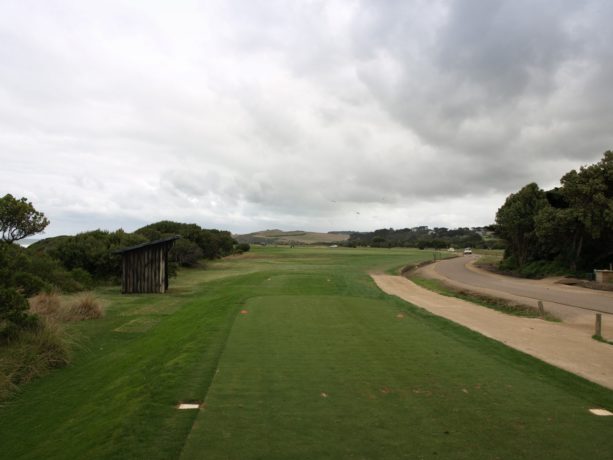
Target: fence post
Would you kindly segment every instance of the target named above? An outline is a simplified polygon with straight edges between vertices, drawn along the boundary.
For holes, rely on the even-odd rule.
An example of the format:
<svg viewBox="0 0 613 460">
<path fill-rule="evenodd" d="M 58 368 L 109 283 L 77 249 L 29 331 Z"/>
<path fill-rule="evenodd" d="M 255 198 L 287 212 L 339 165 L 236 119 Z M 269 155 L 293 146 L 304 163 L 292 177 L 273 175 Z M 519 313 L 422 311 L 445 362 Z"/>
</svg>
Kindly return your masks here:
<svg viewBox="0 0 613 460">
<path fill-rule="evenodd" d="M 596 314 L 595 331 L 595 335 L 599 337 L 601 337 L 602 319 L 601 321 L 602 315 L 599 313 Z"/>
<path fill-rule="evenodd" d="M 539 300 L 538 303 L 538 307 L 540 316 L 544 316 L 545 314 L 544 306 L 542 301 Z"/>
</svg>

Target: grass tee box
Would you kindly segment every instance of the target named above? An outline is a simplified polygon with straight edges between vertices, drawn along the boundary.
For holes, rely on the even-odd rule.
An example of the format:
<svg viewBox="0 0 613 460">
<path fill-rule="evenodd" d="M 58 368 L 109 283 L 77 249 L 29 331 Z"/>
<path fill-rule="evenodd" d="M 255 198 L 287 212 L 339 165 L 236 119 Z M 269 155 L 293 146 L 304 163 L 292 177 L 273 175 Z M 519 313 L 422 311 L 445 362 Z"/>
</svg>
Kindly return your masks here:
<svg viewBox="0 0 613 460">
<path fill-rule="evenodd" d="M 381 292 L 368 276 L 368 270 L 387 271 L 433 257 L 430 252 L 401 249 L 266 248 L 211 263 L 206 270 L 183 270 L 166 295 L 121 296 L 114 287 L 97 291 L 108 307 L 105 318 L 72 326 L 81 338 L 72 365 L 26 386 L 20 394 L 0 405 L 0 458 L 15 459 L 201 458 L 212 459 L 425 458 L 478 459 L 503 458 L 610 459 L 613 448 L 613 417 L 597 417 L 588 411 L 592 408 L 613 409 L 613 392 L 545 364 Z M 180 403 L 201 404 L 197 410 L 178 410 Z"/>
<path fill-rule="evenodd" d="M 613 426 L 592 416 L 585 401 L 553 385 L 563 374 L 553 376 L 547 366 L 449 323 L 411 308 L 404 311 L 402 304 L 384 299 L 369 299 L 344 296 L 272 296 L 251 298 L 246 307 L 249 313 L 237 319 L 206 401 L 206 410 L 201 412 L 183 452 L 183 458 L 196 459 L 205 451 L 208 458 L 441 458 L 492 458 L 494 452 L 502 458 L 535 458 L 534 446 L 547 447 L 547 458 L 581 458 L 590 444 L 606 442 L 608 454 L 613 452 L 613 443 L 602 438 L 605 430 Z M 579 428 L 583 434 L 579 443 L 576 436 L 566 437 Z"/>
</svg>

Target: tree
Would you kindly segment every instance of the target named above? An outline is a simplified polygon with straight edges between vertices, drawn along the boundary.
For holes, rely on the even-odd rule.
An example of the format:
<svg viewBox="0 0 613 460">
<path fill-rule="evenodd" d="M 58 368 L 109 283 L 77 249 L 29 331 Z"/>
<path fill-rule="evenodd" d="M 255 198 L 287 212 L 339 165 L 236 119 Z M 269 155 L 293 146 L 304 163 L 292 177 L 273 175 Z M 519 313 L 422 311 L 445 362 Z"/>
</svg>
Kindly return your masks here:
<svg viewBox="0 0 613 460">
<path fill-rule="evenodd" d="M 536 232 L 535 217 L 540 210 L 548 205 L 545 194 L 536 183 L 531 183 L 522 188 L 519 192 L 509 195 L 504 204 L 496 213 L 496 233 L 508 243 L 508 255 L 514 257 L 518 267 L 522 267 L 533 253 L 539 241 Z"/>
<path fill-rule="evenodd" d="M 561 186 L 545 192 L 539 189 L 536 184 L 529 184 L 517 193 L 509 196 L 504 204 L 498 211 L 496 218 L 496 233 L 508 243 L 506 258 L 508 267 L 521 268 L 526 262 L 547 260 L 567 265 L 571 271 L 590 270 L 599 265 L 604 267 L 613 260 L 613 151 L 607 151 L 598 163 L 570 171 L 561 178 Z"/>
<path fill-rule="evenodd" d="M 613 152 L 607 151 L 600 162 L 589 166 L 581 167 L 579 171 L 573 170 L 564 175 L 561 180 L 562 187 L 557 192 L 561 199 L 563 207 L 556 209 L 555 213 L 540 218 L 540 234 L 546 234 L 552 222 L 556 222 L 564 232 L 557 241 L 565 246 L 559 248 L 565 251 L 571 270 L 575 271 L 582 261 L 586 246 L 596 244 L 598 252 L 602 253 L 607 250 L 603 240 L 613 232 Z M 584 265 L 590 265 L 591 260 L 584 260 Z"/>
<path fill-rule="evenodd" d="M 114 232 L 99 230 L 80 233 L 74 236 L 62 238 L 55 244 L 49 247 L 48 254 L 61 262 L 64 267 L 69 270 L 82 269 L 89 273 L 97 281 L 117 279 L 121 274 L 121 259 L 112 252 L 117 249 L 143 243 L 148 240 L 141 235 L 127 233 L 121 229 Z"/>
<path fill-rule="evenodd" d="M 24 260 L 22 256 L 23 249 L 17 246 L 4 241 L 0 241 L 0 340 L 6 340 L 16 330 L 23 327 L 34 324 L 35 320 L 28 313 L 28 303 L 25 297 L 14 283 L 15 273 Z"/>
<path fill-rule="evenodd" d="M 250 251 L 251 246 L 247 243 L 238 243 L 235 248 L 235 252 L 239 254 Z"/>
<path fill-rule="evenodd" d="M 174 245 L 170 251 L 169 256 L 170 260 L 177 263 L 182 266 L 187 267 L 193 267 L 198 265 L 199 261 L 203 256 L 201 248 L 195 243 L 186 239 L 179 239 L 174 244 Z"/>
<path fill-rule="evenodd" d="M 229 231 L 221 231 L 214 229 L 202 229 L 198 224 L 188 224 L 170 221 L 162 221 L 145 226 L 135 231 L 138 234 L 143 235 L 150 240 L 158 239 L 166 236 L 179 235 L 184 239 L 188 240 L 198 245 L 202 251 L 202 255 L 208 259 L 214 259 L 232 254 L 234 246 L 234 240 Z"/>
<path fill-rule="evenodd" d="M 11 194 L 7 194 L 2 198 L 0 198 L 0 224 L 1 240 L 11 243 L 43 231 L 49 223 L 43 213 L 36 211 L 31 202 L 28 202 L 26 198 L 16 199 Z"/>
</svg>

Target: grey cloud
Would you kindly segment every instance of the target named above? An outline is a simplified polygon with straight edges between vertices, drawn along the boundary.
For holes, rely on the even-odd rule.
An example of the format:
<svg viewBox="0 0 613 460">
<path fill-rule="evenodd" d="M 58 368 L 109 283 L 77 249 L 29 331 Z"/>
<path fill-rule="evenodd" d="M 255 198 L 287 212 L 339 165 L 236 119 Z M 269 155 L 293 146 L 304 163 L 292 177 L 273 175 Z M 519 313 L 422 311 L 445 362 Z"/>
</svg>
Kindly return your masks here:
<svg viewBox="0 0 613 460">
<path fill-rule="evenodd" d="M 447 24 L 442 31 L 436 51 L 436 61 L 441 71 L 454 73 L 460 81 L 469 81 L 480 86 L 487 98 L 481 104 L 497 105 L 528 91 L 545 97 L 551 88 L 551 81 L 558 67 L 578 52 L 580 45 L 565 29 L 567 19 L 576 15 L 583 8 L 580 3 L 571 1 L 551 2 L 545 0 L 511 2 L 479 0 L 466 2 L 454 2 L 450 12 Z"/>
<path fill-rule="evenodd" d="M 455 193 L 489 187 L 502 191 L 528 177 L 539 159 L 559 156 L 581 160 L 594 157 L 610 146 L 613 137 L 604 127 L 612 122 L 611 97 L 602 84 L 612 80 L 609 65 L 610 47 L 602 46 L 613 39 L 604 18 L 611 18 L 611 7 L 605 2 L 505 2 L 484 0 L 476 2 L 450 2 L 429 22 L 431 30 L 422 41 L 416 34 L 415 20 L 424 4 L 409 9 L 405 4 L 395 4 L 386 10 L 382 9 L 361 24 L 358 43 L 376 47 L 359 62 L 358 74 L 384 109 L 393 117 L 438 150 L 443 170 L 458 157 L 472 167 L 456 169 L 465 184 Z M 454 188 L 438 183 L 435 188 L 450 196 Z M 545 170 L 545 179 L 549 182 L 552 178 Z M 475 178 L 475 170 L 483 173 Z"/>
<path fill-rule="evenodd" d="M 321 229 L 385 226 L 488 224 L 505 196 L 530 181 L 553 185 L 564 171 L 598 159 L 603 150 L 613 147 L 613 47 L 613 4 L 605 0 L 573 1 L 362 1 L 321 1 L 311 2 L 193 2 L 170 6 L 160 2 L 127 5 L 123 2 L 52 3 L 8 2 L 0 23 L 0 156 L 3 161 L 0 182 L 12 193 L 28 196 L 49 213 L 56 228 L 85 229 L 96 221 L 126 227 L 165 218 L 245 231 L 267 226 Z"/>
</svg>

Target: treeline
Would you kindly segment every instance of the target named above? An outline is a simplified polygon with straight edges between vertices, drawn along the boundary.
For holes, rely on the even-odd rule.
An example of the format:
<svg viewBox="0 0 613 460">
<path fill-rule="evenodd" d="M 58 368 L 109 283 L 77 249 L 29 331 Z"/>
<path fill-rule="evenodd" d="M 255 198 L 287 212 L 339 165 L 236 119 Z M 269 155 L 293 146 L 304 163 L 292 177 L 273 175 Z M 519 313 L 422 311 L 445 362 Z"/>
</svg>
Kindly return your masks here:
<svg viewBox="0 0 613 460">
<path fill-rule="evenodd" d="M 466 247 L 483 248 L 501 248 L 501 242 L 493 238 L 491 229 L 485 228 L 464 228 L 450 229 L 442 227 L 430 228 L 426 226 L 420 226 L 411 228 L 397 229 L 381 229 L 369 232 L 352 233 L 344 245 L 354 247 L 359 246 L 382 247 L 388 248 L 395 247 L 416 247 L 422 249 L 429 248 L 442 249 L 451 247 L 458 248 Z"/>
<path fill-rule="evenodd" d="M 27 252 L 37 257 L 48 257 L 59 262 L 61 266 L 72 273 L 87 273 L 93 282 L 113 283 L 117 281 L 121 274 L 121 258 L 114 253 L 117 249 L 144 243 L 175 235 L 182 236 L 175 243 L 169 254 L 171 270 L 175 271 L 177 266 L 196 266 L 201 259 L 215 259 L 246 249 L 241 247 L 236 247 L 236 243 L 229 232 L 212 229 L 204 229 L 197 225 L 168 221 L 161 221 L 141 228 L 130 234 L 120 229 L 113 232 L 98 230 L 80 233 L 74 236 L 62 236 L 41 240 L 28 247 Z"/>
<path fill-rule="evenodd" d="M 570 171 L 560 179 L 561 186 L 547 191 L 541 190 L 536 183 L 528 184 L 516 193 L 510 195 L 496 214 L 495 232 L 508 244 L 501 268 L 513 269 L 526 276 L 571 272 L 580 273 L 590 272 L 594 269 L 607 267 L 613 260 L 613 151 L 607 151 L 598 163 Z"/>
</svg>

